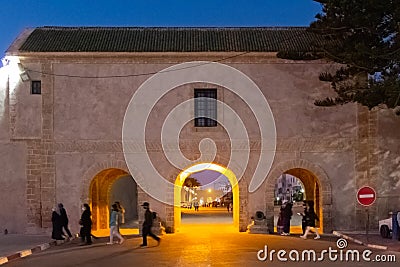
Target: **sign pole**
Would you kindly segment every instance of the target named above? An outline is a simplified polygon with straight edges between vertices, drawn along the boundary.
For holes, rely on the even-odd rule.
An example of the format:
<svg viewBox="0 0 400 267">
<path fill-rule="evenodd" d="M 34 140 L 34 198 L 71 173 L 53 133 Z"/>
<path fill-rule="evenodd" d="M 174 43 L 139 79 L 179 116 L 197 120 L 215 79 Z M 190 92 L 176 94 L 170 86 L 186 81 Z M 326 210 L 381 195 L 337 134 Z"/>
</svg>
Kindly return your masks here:
<svg viewBox="0 0 400 267">
<path fill-rule="evenodd" d="M 368 243 L 369 241 L 369 225 L 370 221 L 369 223 L 370 219 L 369 213 L 369 209 L 367 206 L 366 211 L 367 218 L 366 223 L 366 239 Z"/>
<path fill-rule="evenodd" d="M 367 243 L 369 240 L 369 229 L 370 221 L 369 206 L 370 206 L 375 202 L 376 198 L 376 191 L 372 188 L 368 186 L 363 186 L 358 190 L 357 195 L 356 194 L 358 203 L 365 207 L 366 217 L 366 224 L 365 226 Z"/>
</svg>

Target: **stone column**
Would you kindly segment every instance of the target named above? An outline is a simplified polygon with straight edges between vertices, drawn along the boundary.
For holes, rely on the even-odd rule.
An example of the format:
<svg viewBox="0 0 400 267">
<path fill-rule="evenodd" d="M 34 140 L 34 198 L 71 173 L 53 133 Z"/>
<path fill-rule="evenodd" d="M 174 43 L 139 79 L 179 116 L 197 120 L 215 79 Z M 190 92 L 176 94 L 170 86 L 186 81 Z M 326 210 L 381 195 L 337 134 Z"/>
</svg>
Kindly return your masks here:
<svg viewBox="0 0 400 267">
<path fill-rule="evenodd" d="M 51 210 L 56 203 L 56 186 L 55 163 L 54 134 L 54 126 L 53 122 L 54 112 L 54 90 L 53 92 L 54 77 L 49 75 L 43 75 L 42 78 L 42 146 L 41 181 L 41 203 L 42 207 L 41 211 L 42 219 L 42 227 L 52 227 L 51 218 Z M 42 64 L 42 70 L 46 73 L 52 73 L 52 65 L 48 63 L 46 64 Z M 61 190 L 68 190 L 68 188 L 64 188 Z"/>
<path fill-rule="evenodd" d="M 239 231 L 241 232 L 245 232 L 250 222 L 250 218 L 248 210 L 248 183 L 244 181 L 246 179 L 241 179 L 239 182 Z"/>
<path fill-rule="evenodd" d="M 26 177 L 27 177 L 26 193 L 27 203 L 27 233 L 36 233 L 38 228 L 42 228 L 42 216 L 41 209 L 42 211 L 41 194 L 41 178 L 42 149 L 40 140 L 26 140 L 27 148 Z"/>
</svg>

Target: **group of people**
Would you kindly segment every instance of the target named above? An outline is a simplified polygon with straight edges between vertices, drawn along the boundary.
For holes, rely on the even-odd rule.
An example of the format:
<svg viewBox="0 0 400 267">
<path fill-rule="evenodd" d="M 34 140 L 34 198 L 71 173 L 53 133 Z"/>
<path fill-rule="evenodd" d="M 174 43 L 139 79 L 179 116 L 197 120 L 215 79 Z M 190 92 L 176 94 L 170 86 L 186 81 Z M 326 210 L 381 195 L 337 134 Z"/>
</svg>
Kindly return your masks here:
<svg viewBox="0 0 400 267">
<path fill-rule="evenodd" d="M 66 240 L 64 239 L 72 240 L 73 236 L 70 231 L 68 226 L 69 222 L 68 216 L 66 211 L 62 203 L 58 203 L 56 207 L 52 209 L 52 218 L 51 216 L 52 224 L 52 238 L 56 240 Z M 92 238 L 91 229 L 92 225 L 91 216 L 90 206 L 87 204 L 83 204 L 82 209 L 82 213 L 81 218 L 79 221 L 80 226 L 81 224 L 80 235 L 83 244 L 88 245 L 92 244 L 91 236 Z"/>
<path fill-rule="evenodd" d="M 302 218 L 302 230 L 303 234 L 300 237 L 306 240 L 308 235 L 312 230 L 316 235 L 314 239 L 319 239 L 320 237 L 318 230 L 316 226 L 316 221 L 320 221 L 318 217 L 314 210 L 314 201 L 304 201 L 303 204 L 304 211 L 302 213 L 298 213 Z M 277 230 L 279 234 L 284 235 L 290 235 L 290 221 L 293 215 L 292 209 L 293 205 L 292 203 L 285 200 L 282 204 L 279 215 L 277 225 Z"/>
<path fill-rule="evenodd" d="M 62 203 L 59 203 L 52 211 L 52 223 L 53 227 L 52 234 L 52 238 L 56 240 L 65 240 L 65 238 L 74 239 L 68 227 L 69 220 L 65 209 Z M 110 241 L 106 244 L 114 244 L 114 235 L 119 239 L 119 244 L 121 244 L 126 240 L 120 233 L 120 225 L 125 224 L 125 210 L 118 200 L 112 206 L 110 214 L 109 227 L 110 225 Z M 91 231 L 92 227 L 91 212 L 89 204 L 86 203 L 82 205 L 82 214 L 79 223 L 81 226 L 80 233 L 81 241 L 82 241 L 81 245 L 92 245 L 92 235 Z M 147 236 L 149 236 L 156 240 L 159 245 L 161 238 L 152 233 L 151 228 L 153 225 L 153 218 L 155 213 L 150 210 L 150 206 L 148 202 L 144 202 L 142 206 L 145 210 L 145 219 L 143 223 L 142 229 L 143 243 L 139 246 L 143 247 L 147 246 Z M 64 232 L 65 229 L 66 235 Z"/>
<path fill-rule="evenodd" d="M 52 236 L 53 239 L 58 240 L 65 240 L 65 238 L 67 238 L 72 239 L 73 237 L 68 227 L 69 220 L 65 209 L 62 203 L 59 203 L 56 207 L 52 209 L 52 219 L 51 217 L 53 227 Z M 64 229 L 65 231 L 67 233 L 64 233 Z"/>
</svg>

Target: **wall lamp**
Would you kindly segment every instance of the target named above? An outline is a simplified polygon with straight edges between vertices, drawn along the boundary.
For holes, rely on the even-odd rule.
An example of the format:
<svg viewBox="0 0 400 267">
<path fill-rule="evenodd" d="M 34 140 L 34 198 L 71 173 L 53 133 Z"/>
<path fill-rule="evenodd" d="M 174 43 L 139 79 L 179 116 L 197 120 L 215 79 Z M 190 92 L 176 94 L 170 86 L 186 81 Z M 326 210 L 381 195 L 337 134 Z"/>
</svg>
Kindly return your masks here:
<svg viewBox="0 0 400 267">
<path fill-rule="evenodd" d="M 18 63 L 18 67 L 20 72 L 20 77 L 23 82 L 30 81 L 30 77 L 27 70 L 25 69 L 21 63 Z"/>
</svg>

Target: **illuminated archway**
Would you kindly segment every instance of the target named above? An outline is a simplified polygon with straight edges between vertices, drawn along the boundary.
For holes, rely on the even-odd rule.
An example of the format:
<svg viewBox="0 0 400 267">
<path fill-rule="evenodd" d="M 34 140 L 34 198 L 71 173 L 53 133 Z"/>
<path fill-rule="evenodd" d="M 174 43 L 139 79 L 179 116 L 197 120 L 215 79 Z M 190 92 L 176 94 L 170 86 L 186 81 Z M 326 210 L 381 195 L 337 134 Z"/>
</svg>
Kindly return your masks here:
<svg viewBox="0 0 400 267">
<path fill-rule="evenodd" d="M 92 226 L 93 234 L 97 236 L 104 236 L 109 235 L 109 221 L 110 207 L 112 203 L 110 203 L 110 199 L 111 191 L 113 185 L 119 178 L 129 176 L 129 173 L 123 170 L 115 168 L 110 168 L 101 171 L 95 175 L 90 184 L 89 191 L 89 205 L 91 206 L 92 214 L 92 220 L 93 224 Z"/>
<path fill-rule="evenodd" d="M 217 164 L 213 163 L 200 163 L 189 167 L 181 172 L 177 177 L 175 181 L 174 192 L 174 229 L 178 230 L 181 224 L 181 192 L 183 184 L 186 178 L 188 178 L 192 173 L 196 173 L 205 170 L 210 170 L 218 172 L 226 177 L 229 181 L 232 186 L 233 204 L 233 226 L 238 229 L 239 227 L 239 188 L 238 181 L 235 174 L 229 169 Z"/>
</svg>

